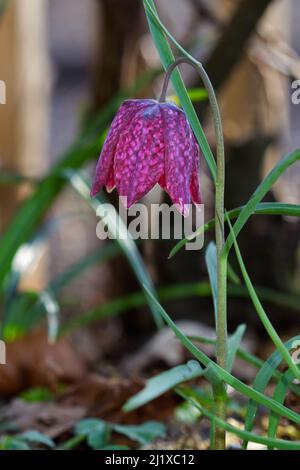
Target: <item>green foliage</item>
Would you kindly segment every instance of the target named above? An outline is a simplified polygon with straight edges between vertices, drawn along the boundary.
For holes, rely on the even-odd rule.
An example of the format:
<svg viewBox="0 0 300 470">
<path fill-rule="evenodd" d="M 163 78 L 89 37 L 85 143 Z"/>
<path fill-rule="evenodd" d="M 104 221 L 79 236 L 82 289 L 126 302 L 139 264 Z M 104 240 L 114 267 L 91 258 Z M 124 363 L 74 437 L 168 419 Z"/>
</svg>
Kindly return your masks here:
<svg viewBox="0 0 300 470">
<path fill-rule="evenodd" d="M 75 434 L 80 437 L 85 439 L 90 448 L 97 450 L 107 450 L 120 449 L 120 447 L 110 445 L 111 437 L 112 432 L 123 435 L 130 439 L 132 441 L 136 442 L 141 445 L 145 445 L 158 438 L 165 436 L 165 426 L 161 423 L 152 421 L 146 422 L 140 425 L 125 425 L 109 423 L 97 418 L 89 418 L 81 421 L 75 426 Z M 75 441 L 73 442 L 77 445 L 79 441 Z"/>
<path fill-rule="evenodd" d="M 293 217 L 300 217 L 300 205 L 293 204 L 275 203 L 258 203 L 251 215 L 277 215 Z M 213 219 L 208 222 L 194 231 L 190 236 L 179 241 L 174 247 L 171 251 L 169 257 L 172 258 L 176 254 L 189 242 L 193 240 L 200 235 L 214 228 L 215 224 L 215 220 Z M 238 218 L 245 206 L 244 206 L 228 211 L 227 214 L 228 218 L 231 220 Z"/>
<path fill-rule="evenodd" d="M 237 354 L 241 341 L 246 329 L 246 325 L 240 325 L 236 330 L 230 337 L 228 341 L 228 352 L 226 366 L 226 371 L 231 372 L 233 367 L 235 358 Z"/>
<path fill-rule="evenodd" d="M 173 331 L 180 341 L 200 363 L 207 368 L 210 366 L 213 371 L 219 376 L 221 380 L 232 387 L 241 394 L 251 399 L 256 403 L 261 405 L 277 414 L 285 417 L 298 424 L 300 424 L 300 415 L 296 413 L 274 400 L 264 395 L 264 394 L 245 384 L 233 376 L 227 371 L 218 365 L 213 361 L 194 345 L 190 339 L 178 328 L 158 302 L 155 300 L 163 318 Z M 145 288 L 147 295 L 152 296 L 152 294 Z M 131 401 L 130 409 L 134 408 Z"/>
<path fill-rule="evenodd" d="M 48 402 L 52 400 L 53 396 L 52 392 L 48 388 L 44 387 L 37 387 L 29 389 L 28 389 L 21 393 L 20 396 L 21 399 L 29 403 Z"/>
<path fill-rule="evenodd" d="M 177 366 L 154 377 L 148 380 L 144 389 L 128 401 L 123 407 L 124 411 L 131 411 L 145 404 L 171 389 L 172 389 L 177 385 L 183 382 L 194 379 L 203 375 L 204 371 L 203 369 L 197 361 L 190 361 L 186 364 Z"/>
<path fill-rule="evenodd" d="M 50 448 L 53 448 L 55 445 L 52 439 L 45 435 L 35 430 L 29 430 L 23 433 L 13 436 L 2 436 L 0 439 L 0 450 L 30 450 L 34 449 L 38 446 L 42 446 Z"/>
</svg>

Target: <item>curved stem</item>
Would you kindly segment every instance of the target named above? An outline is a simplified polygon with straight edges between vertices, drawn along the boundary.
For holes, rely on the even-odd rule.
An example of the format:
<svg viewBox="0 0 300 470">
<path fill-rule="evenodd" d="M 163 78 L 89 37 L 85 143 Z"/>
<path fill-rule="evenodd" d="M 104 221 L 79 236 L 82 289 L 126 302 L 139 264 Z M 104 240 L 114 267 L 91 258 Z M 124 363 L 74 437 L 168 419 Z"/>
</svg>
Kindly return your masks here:
<svg viewBox="0 0 300 470">
<path fill-rule="evenodd" d="M 213 116 L 214 128 L 216 137 L 217 173 L 215 187 L 215 233 L 217 256 L 217 285 L 218 291 L 216 319 L 216 355 L 218 364 L 223 368 L 226 368 L 227 348 L 227 257 L 222 252 L 224 244 L 224 201 L 225 179 L 225 159 L 224 142 L 221 118 L 220 112 L 216 96 L 211 82 L 202 64 L 193 58 L 180 57 L 171 64 L 167 70 L 161 94 L 159 101 L 163 103 L 166 99 L 167 90 L 171 75 L 175 68 L 181 64 L 186 63 L 194 67 L 198 72 L 206 88 Z M 218 417 L 224 420 L 226 411 L 226 403 L 223 398 L 215 397 Z M 216 432 L 216 449 L 225 449 L 225 431 L 217 427 Z"/>
</svg>

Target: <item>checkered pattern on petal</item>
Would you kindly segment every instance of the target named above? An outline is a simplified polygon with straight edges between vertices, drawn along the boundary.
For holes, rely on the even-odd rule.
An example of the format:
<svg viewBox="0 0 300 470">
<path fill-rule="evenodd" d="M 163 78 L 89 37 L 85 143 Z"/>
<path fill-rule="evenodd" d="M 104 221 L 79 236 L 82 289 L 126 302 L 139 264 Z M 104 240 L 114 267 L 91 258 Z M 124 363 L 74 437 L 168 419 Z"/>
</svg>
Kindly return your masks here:
<svg viewBox="0 0 300 470">
<path fill-rule="evenodd" d="M 94 196 L 102 189 L 102 186 L 106 185 L 113 165 L 114 155 L 121 131 L 129 125 L 133 117 L 140 108 L 140 100 L 126 100 L 121 106 L 112 123 L 105 140 L 96 168 L 95 175 L 92 186 L 91 195 Z"/>
<path fill-rule="evenodd" d="M 151 102 L 141 109 L 136 114 L 130 125 L 121 133 L 115 154 L 114 171 L 115 183 L 120 196 L 127 196 L 127 208 L 140 199 L 153 188 L 164 172 L 164 146 L 163 123 L 159 104 L 155 102 Z"/>
<path fill-rule="evenodd" d="M 172 105 L 165 104 L 162 107 L 164 118 L 164 130 L 166 151 L 165 152 L 165 182 L 166 190 L 169 194 L 174 204 L 176 204 L 180 212 L 186 216 L 189 212 L 189 205 L 191 201 L 190 188 L 191 178 L 194 166 L 195 150 L 194 137 L 191 128 L 183 111 Z"/>
</svg>

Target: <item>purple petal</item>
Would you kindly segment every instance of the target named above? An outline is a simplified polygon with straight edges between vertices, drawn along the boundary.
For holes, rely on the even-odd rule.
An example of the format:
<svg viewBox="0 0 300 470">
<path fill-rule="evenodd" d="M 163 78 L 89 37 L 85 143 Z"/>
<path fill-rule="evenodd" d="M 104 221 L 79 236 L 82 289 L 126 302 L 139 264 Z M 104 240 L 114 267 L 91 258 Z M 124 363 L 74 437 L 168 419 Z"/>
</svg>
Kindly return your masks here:
<svg viewBox="0 0 300 470">
<path fill-rule="evenodd" d="M 165 135 L 166 157 L 165 169 L 166 189 L 170 196 L 173 202 L 184 216 L 187 216 L 189 212 L 190 196 L 190 188 L 191 178 L 194 166 L 195 152 L 194 138 L 191 129 L 184 112 L 174 106 L 164 105 L 163 111 L 165 122 Z"/>
<path fill-rule="evenodd" d="M 112 123 L 105 140 L 96 168 L 95 175 L 92 186 L 91 195 L 94 196 L 101 190 L 102 186 L 107 184 L 111 169 L 113 168 L 114 153 L 119 139 L 120 132 L 129 124 L 133 117 L 140 108 L 140 100 L 126 100 L 121 106 Z"/>
<path fill-rule="evenodd" d="M 120 196 L 127 196 L 127 207 L 129 207 L 145 195 L 157 183 L 164 172 L 164 145 L 163 122 L 159 104 L 153 101 L 145 105 L 134 117 L 130 125 L 125 128 L 122 132 L 116 150 L 114 164 L 114 168 L 115 182 Z"/>
<path fill-rule="evenodd" d="M 197 205 L 202 203 L 202 198 L 200 188 L 199 172 L 200 154 L 200 150 L 195 138 L 194 137 L 195 144 L 195 148 L 194 167 L 193 172 L 191 177 L 190 190 L 191 197 L 193 202 Z"/>
</svg>

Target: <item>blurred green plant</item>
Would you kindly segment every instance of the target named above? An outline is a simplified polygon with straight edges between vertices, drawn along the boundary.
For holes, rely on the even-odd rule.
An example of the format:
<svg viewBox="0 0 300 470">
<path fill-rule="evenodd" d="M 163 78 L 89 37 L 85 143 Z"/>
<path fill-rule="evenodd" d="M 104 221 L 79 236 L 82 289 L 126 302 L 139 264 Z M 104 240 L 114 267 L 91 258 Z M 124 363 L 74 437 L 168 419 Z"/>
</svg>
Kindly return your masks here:
<svg viewBox="0 0 300 470">
<path fill-rule="evenodd" d="M 52 439 L 36 430 L 29 430 L 23 433 L 15 435 L 8 435 L 0 437 L 0 450 L 36 450 L 42 447 L 53 448 L 55 445 Z"/>
<path fill-rule="evenodd" d="M 149 421 L 139 425 L 126 425 L 106 422 L 98 418 L 88 418 L 80 421 L 76 424 L 74 432 L 75 436 L 56 449 L 59 450 L 70 450 L 75 448 L 81 443 L 85 441 L 92 450 L 126 450 L 130 448 L 127 446 L 115 445 L 111 444 L 112 436 L 112 432 L 124 436 L 130 440 L 142 445 L 148 444 L 156 439 L 165 437 L 166 433 L 166 428 L 162 423 L 154 421 Z"/>
</svg>

